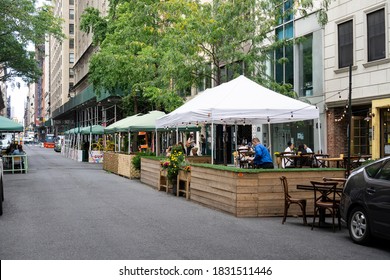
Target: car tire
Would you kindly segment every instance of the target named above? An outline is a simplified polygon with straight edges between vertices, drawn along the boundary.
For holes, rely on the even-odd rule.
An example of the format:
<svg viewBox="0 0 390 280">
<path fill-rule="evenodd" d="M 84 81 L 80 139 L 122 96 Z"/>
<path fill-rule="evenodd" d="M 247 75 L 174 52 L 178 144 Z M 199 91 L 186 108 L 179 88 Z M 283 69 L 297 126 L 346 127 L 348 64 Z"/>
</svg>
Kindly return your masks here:
<svg viewBox="0 0 390 280">
<path fill-rule="evenodd" d="M 355 207 L 350 213 L 348 220 L 348 224 L 349 234 L 354 243 L 361 244 L 365 244 L 369 242 L 370 238 L 370 231 L 368 218 L 366 210 L 365 210 L 361 207 Z"/>
</svg>

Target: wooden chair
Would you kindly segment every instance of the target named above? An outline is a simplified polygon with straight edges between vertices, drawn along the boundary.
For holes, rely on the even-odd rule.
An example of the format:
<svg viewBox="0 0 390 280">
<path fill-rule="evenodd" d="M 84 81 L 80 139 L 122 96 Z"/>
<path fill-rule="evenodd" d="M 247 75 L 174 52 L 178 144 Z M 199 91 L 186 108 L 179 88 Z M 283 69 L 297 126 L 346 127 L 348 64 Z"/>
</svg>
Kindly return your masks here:
<svg viewBox="0 0 390 280">
<path fill-rule="evenodd" d="M 282 168 L 295 168 L 296 166 L 295 158 L 290 156 L 293 156 L 293 153 L 289 152 L 283 152 L 279 155 L 281 155 L 282 161 Z"/>
<path fill-rule="evenodd" d="M 307 203 L 306 199 L 303 199 L 293 198 L 289 195 L 287 178 L 285 176 L 281 176 L 283 177 L 280 177 L 281 182 L 284 192 L 284 214 L 282 222 L 283 225 L 285 223 L 288 211 L 289 208 L 291 204 L 295 204 L 299 205 L 302 211 L 304 225 L 307 225 L 306 214 L 306 203 Z"/>
<path fill-rule="evenodd" d="M 22 174 L 23 170 L 23 160 L 21 156 L 13 156 L 13 164 L 12 169 L 15 171 L 20 171 Z"/>
<path fill-rule="evenodd" d="M 314 165 L 315 167 L 324 168 L 328 167 L 326 161 L 323 161 L 322 158 L 327 158 L 330 156 L 326 154 L 315 154 L 313 155 L 314 159 Z"/>
<path fill-rule="evenodd" d="M 249 149 L 244 149 L 240 148 L 236 151 L 238 152 L 238 157 L 239 167 L 242 168 L 248 167 L 248 155 Z"/>
<path fill-rule="evenodd" d="M 326 210 L 328 210 L 332 217 L 332 223 L 333 231 L 335 231 L 335 219 L 337 216 L 339 230 L 341 230 L 341 220 L 339 208 L 340 202 L 337 198 L 337 193 L 336 188 L 339 182 L 335 181 L 319 182 L 311 181 L 314 191 L 314 213 L 312 227 L 311 229 L 313 229 L 317 215 L 317 213 L 325 218 Z M 319 226 L 320 228 L 321 221 L 320 219 Z"/>
</svg>

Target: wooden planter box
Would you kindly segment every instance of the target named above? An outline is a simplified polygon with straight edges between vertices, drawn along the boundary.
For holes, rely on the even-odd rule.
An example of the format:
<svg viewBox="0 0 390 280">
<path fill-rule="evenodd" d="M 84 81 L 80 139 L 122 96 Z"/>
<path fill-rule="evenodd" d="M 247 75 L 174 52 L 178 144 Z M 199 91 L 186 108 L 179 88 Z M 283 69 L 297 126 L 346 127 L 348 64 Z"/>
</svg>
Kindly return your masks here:
<svg viewBox="0 0 390 280">
<path fill-rule="evenodd" d="M 289 192 L 292 197 L 307 199 L 307 215 L 313 214 L 313 191 L 296 190 L 296 184 L 310 184 L 311 179 L 321 181 L 323 177 L 343 177 L 344 173 L 343 169 L 338 170 L 325 168 L 308 170 L 293 169 L 289 170 L 272 170 L 268 171 L 262 170 L 257 173 L 244 173 L 192 166 L 191 175 L 191 200 L 202 204 L 208 207 L 218 209 L 239 217 L 278 216 L 283 216 L 284 206 L 284 195 L 280 180 L 280 176 L 286 176 L 289 184 Z M 292 205 L 289 210 L 288 215 L 301 215 L 301 211 L 298 205 Z"/>
<path fill-rule="evenodd" d="M 160 160 L 158 159 L 145 158 L 141 158 L 141 171 L 140 178 L 141 182 L 153 187 L 157 189 L 160 175 L 160 168 L 161 170 Z"/>
<path fill-rule="evenodd" d="M 111 172 L 117 174 L 118 174 L 118 156 L 119 154 L 112 152 L 104 152 L 104 158 L 103 165 L 103 169 L 109 172 Z"/>
<path fill-rule="evenodd" d="M 131 179 L 140 177 L 140 172 L 134 168 L 133 164 L 132 163 L 132 159 L 135 155 L 122 154 L 110 152 L 105 152 L 104 154 L 103 169 L 110 172 L 126 177 Z"/>
<path fill-rule="evenodd" d="M 186 159 L 191 163 L 211 163 L 211 156 L 187 156 Z"/>
<path fill-rule="evenodd" d="M 309 216 L 313 214 L 313 191 L 297 190 L 295 185 L 302 184 L 310 184 L 311 179 L 321 181 L 323 177 L 343 177 L 345 170 L 341 169 L 320 168 L 312 169 L 285 169 L 263 170 L 251 173 L 221 170 L 203 167 L 191 166 L 191 172 L 186 174 L 191 176 L 190 193 L 191 193 L 190 200 L 211 208 L 223 211 L 238 217 L 282 216 L 283 216 L 284 206 L 284 195 L 282 186 L 279 178 L 282 176 L 287 176 L 289 187 L 289 192 L 292 197 L 307 199 L 307 207 L 306 211 Z M 160 172 L 160 161 L 147 158 L 141 158 L 141 182 L 149 185 L 157 189 Z M 298 205 L 292 205 L 289 210 L 288 215 L 301 215 L 301 211 Z"/>
<path fill-rule="evenodd" d="M 140 177 L 140 171 L 134 168 L 133 164 L 132 163 L 132 159 L 133 159 L 135 155 L 121 154 L 119 154 L 118 157 L 118 174 L 120 175 L 131 179 Z"/>
</svg>

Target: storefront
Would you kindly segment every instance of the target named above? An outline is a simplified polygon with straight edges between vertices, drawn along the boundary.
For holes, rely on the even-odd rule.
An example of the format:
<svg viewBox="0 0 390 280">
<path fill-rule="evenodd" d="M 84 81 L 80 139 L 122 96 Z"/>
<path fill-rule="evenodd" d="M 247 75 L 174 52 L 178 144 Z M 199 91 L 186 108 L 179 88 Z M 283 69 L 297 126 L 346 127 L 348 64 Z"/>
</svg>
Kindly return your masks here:
<svg viewBox="0 0 390 280">
<path fill-rule="evenodd" d="M 390 156 L 390 98 L 386 98 L 388 99 L 373 100 L 372 103 L 372 156 L 374 158 L 379 158 L 387 156 Z"/>
</svg>

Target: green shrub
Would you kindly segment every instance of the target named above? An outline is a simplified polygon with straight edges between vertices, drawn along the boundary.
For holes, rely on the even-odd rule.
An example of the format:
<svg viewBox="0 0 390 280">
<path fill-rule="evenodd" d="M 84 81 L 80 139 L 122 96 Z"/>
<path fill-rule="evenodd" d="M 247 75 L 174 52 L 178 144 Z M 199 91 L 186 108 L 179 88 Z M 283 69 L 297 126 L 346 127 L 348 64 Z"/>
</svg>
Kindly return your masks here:
<svg viewBox="0 0 390 280">
<path fill-rule="evenodd" d="M 135 169 L 137 170 L 141 170 L 141 157 L 146 156 L 156 156 L 154 155 L 156 154 L 149 150 L 145 151 L 139 152 L 137 152 L 135 156 L 132 159 L 132 163 Z"/>
</svg>

